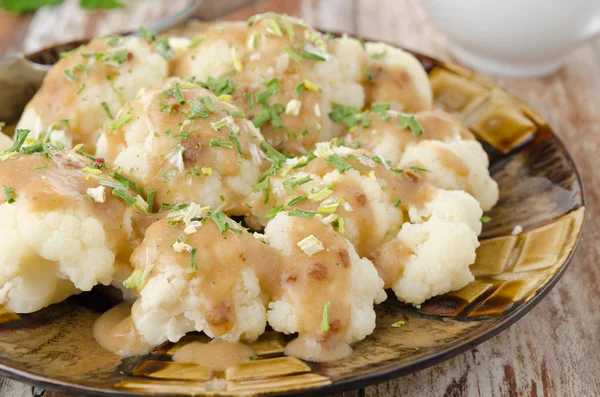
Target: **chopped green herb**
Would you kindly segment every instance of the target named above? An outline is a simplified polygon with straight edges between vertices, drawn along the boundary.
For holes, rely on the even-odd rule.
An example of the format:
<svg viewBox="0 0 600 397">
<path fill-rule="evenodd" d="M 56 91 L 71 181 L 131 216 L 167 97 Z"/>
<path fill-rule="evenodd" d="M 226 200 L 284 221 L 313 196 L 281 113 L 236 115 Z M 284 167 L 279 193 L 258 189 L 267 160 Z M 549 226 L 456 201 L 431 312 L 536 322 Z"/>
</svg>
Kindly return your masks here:
<svg viewBox="0 0 600 397">
<path fill-rule="evenodd" d="M 259 357 L 257 356 L 252 355 L 254 356 L 249 356 L 249 360 L 251 361 L 255 361 L 259 360 Z"/>
<path fill-rule="evenodd" d="M 154 43 L 154 47 L 157 52 L 164 58 L 168 60 L 169 60 L 171 56 L 170 51 L 170 45 L 168 39 L 165 37 L 158 40 Z"/>
<path fill-rule="evenodd" d="M 70 69 L 66 69 L 64 72 L 64 73 L 66 76 L 67 80 L 71 81 L 72 82 L 76 80 L 77 80 L 77 78 Z"/>
<path fill-rule="evenodd" d="M 291 177 L 287 179 L 282 182 L 283 187 L 289 192 L 293 191 L 295 188 L 311 181 L 312 179 L 309 174 L 304 177 L 299 179 L 295 177 Z"/>
<path fill-rule="evenodd" d="M 300 63 L 303 61 L 303 57 L 286 45 L 284 48 L 284 50 L 290 57 L 291 58 L 298 63 Z"/>
<path fill-rule="evenodd" d="M 3 185 L 4 187 L 4 191 L 8 204 L 11 204 L 15 202 L 16 200 L 14 196 L 14 189 L 13 187 L 9 187 L 5 185 Z"/>
<path fill-rule="evenodd" d="M 286 156 L 278 151 L 270 145 L 265 141 L 261 141 L 260 146 L 263 151 L 264 151 L 266 155 L 274 161 L 284 161 L 288 158 Z"/>
<path fill-rule="evenodd" d="M 387 54 L 387 50 L 383 50 L 383 51 L 371 54 L 370 56 L 372 59 L 379 60 L 383 59 Z"/>
<path fill-rule="evenodd" d="M 24 143 L 27 137 L 31 131 L 27 129 L 17 129 L 15 139 L 11 147 L 7 149 L 4 153 L 17 152 L 20 150 Z"/>
<path fill-rule="evenodd" d="M 189 48 L 194 48 L 201 44 L 205 39 L 205 36 L 201 35 L 198 35 L 192 40 L 188 47 Z"/>
<path fill-rule="evenodd" d="M 483 224 L 489 223 L 491 220 L 492 219 L 488 216 L 485 216 L 485 215 L 481 217 L 480 220 Z"/>
<path fill-rule="evenodd" d="M 390 110 L 391 107 L 390 104 L 378 104 L 375 103 L 371 104 L 371 110 L 374 112 L 385 112 L 389 110 Z"/>
<path fill-rule="evenodd" d="M 396 208 L 400 206 L 402 204 L 402 200 L 398 199 L 397 198 L 394 204 L 395 209 Z"/>
<path fill-rule="evenodd" d="M 304 196 L 298 196 L 288 202 L 287 205 L 289 207 L 291 207 L 302 201 L 306 200 L 308 199 Z"/>
<path fill-rule="evenodd" d="M 136 203 L 137 199 L 123 190 L 119 189 L 113 189 L 112 191 L 112 195 L 121 198 L 125 202 L 128 207 Z"/>
<path fill-rule="evenodd" d="M 214 105 L 212 101 L 208 95 L 203 95 L 205 96 L 200 97 L 200 101 L 206 108 L 206 109 L 212 113 L 216 113 L 217 112 L 217 108 Z"/>
<path fill-rule="evenodd" d="M 326 59 L 322 56 L 318 54 L 304 50 L 302 53 L 301 57 L 308 60 L 319 61 L 325 61 Z"/>
<path fill-rule="evenodd" d="M 211 140 L 210 143 L 210 147 L 222 147 L 229 148 L 229 149 L 233 148 L 233 144 L 232 143 L 227 141 Z"/>
<path fill-rule="evenodd" d="M 102 102 L 102 107 L 104 110 L 106 114 L 109 119 L 113 120 L 114 118 L 109 108 L 107 103 L 106 102 Z"/>
<path fill-rule="evenodd" d="M 145 39 L 153 42 L 156 41 L 156 33 L 153 32 L 146 29 L 145 27 L 141 26 L 140 25 L 139 32 L 141 37 Z"/>
<path fill-rule="evenodd" d="M 267 219 L 271 219 L 275 217 L 277 214 L 283 210 L 283 205 L 279 205 L 266 212 L 265 216 L 266 216 Z"/>
<path fill-rule="evenodd" d="M 329 311 L 331 303 L 330 301 L 327 301 L 323 307 L 322 321 L 321 324 L 321 333 L 324 334 L 328 333 L 330 331 L 329 316 Z"/>
<path fill-rule="evenodd" d="M 244 154 L 242 146 L 238 137 L 234 132 L 230 132 L 228 135 L 228 138 L 232 141 L 236 148 L 239 154 L 242 155 Z"/>
<path fill-rule="evenodd" d="M 362 117 L 359 109 L 355 107 L 341 105 L 337 103 L 333 102 L 332 105 L 332 110 L 329 114 L 330 119 L 335 122 L 343 122 L 350 128 L 357 126 L 358 122 Z"/>
<path fill-rule="evenodd" d="M 409 114 L 404 114 L 400 113 L 402 114 L 398 114 L 398 119 L 400 123 L 402 128 L 407 129 L 405 128 L 410 128 L 414 136 L 418 136 L 423 134 L 423 128 L 413 115 Z"/>
<path fill-rule="evenodd" d="M 191 267 L 196 271 L 198 270 L 198 266 L 196 262 L 197 248 L 192 248 L 191 252 L 190 261 L 190 267 Z"/>
<path fill-rule="evenodd" d="M 394 323 L 390 326 L 393 328 L 398 328 L 406 324 L 405 323 L 404 321 L 398 321 Z"/>
<path fill-rule="evenodd" d="M 139 269 L 134 270 L 132 273 L 123 283 L 124 286 L 129 289 L 139 289 L 143 287 L 146 279 L 153 267 L 154 266 L 150 265 L 143 270 Z"/>
<path fill-rule="evenodd" d="M 109 131 L 113 131 L 119 128 L 130 121 L 131 121 L 132 117 L 129 113 L 127 113 L 120 118 L 109 123 L 108 126 Z"/>
<path fill-rule="evenodd" d="M 299 217 L 304 218 L 311 219 L 318 213 L 310 211 L 305 211 L 298 208 L 294 208 L 292 211 L 288 212 L 288 216 Z"/>
<path fill-rule="evenodd" d="M 148 213 L 152 213 L 153 211 L 154 202 L 156 193 L 156 190 L 149 188 L 148 191 L 147 199 L 148 207 Z"/>
<path fill-rule="evenodd" d="M 404 169 L 398 168 L 391 168 L 390 170 L 395 173 L 403 173 L 404 171 Z"/>
<path fill-rule="evenodd" d="M 352 166 L 342 159 L 339 155 L 335 154 L 333 154 L 328 156 L 325 160 L 327 162 L 338 170 L 339 173 L 342 174 L 350 169 L 352 169 Z"/>
<path fill-rule="evenodd" d="M 422 171 L 420 172 L 429 172 L 429 170 L 425 168 L 417 166 L 412 165 L 408 167 L 413 171 L 416 172 Z"/>
<path fill-rule="evenodd" d="M 82 84 L 78 89 L 76 92 L 77 96 L 78 95 L 85 89 L 86 85 L 87 84 Z"/>
<path fill-rule="evenodd" d="M 44 144 L 41 142 L 35 144 L 23 147 L 22 149 L 23 153 L 28 154 L 28 155 L 31 154 L 44 151 Z"/>
<path fill-rule="evenodd" d="M 116 172 L 112 172 L 110 175 L 112 178 L 119 182 L 124 186 L 131 188 L 134 190 L 137 190 L 137 186 L 135 182 L 129 178 L 123 175 Z"/>
<path fill-rule="evenodd" d="M 255 127 L 260 128 L 265 123 L 270 120 L 271 120 L 271 112 L 267 109 L 263 109 L 254 117 L 252 121 Z"/>
</svg>

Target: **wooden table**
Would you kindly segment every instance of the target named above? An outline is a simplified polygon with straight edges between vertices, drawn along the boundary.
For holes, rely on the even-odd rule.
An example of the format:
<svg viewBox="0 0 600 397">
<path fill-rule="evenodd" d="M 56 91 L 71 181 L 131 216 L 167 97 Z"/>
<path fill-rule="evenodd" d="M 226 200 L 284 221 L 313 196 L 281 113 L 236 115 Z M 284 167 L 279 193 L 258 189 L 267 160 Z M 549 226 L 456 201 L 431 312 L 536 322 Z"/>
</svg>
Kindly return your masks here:
<svg viewBox="0 0 600 397">
<path fill-rule="evenodd" d="M 515 325 L 489 341 L 466 353 L 433 367 L 397 380 L 369 387 L 356 393 L 346 393 L 343 397 L 358 396 L 381 397 L 412 396 L 600 396 L 600 303 L 600 266 L 595 262 L 599 257 L 600 223 L 596 221 L 596 215 L 600 215 L 600 186 L 595 184 L 600 173 L 600 37 L 582 45 L 568 56 L 566 66 L 553 76 L 540 79 L 519 80 L 495 78 L 490 79 L 525 101 L 552 125 L 562 138 L 581 171 L 587 194 L 587 224 L 580 246 L 571 266 L 559 283 L 537 307 Z M 445 38 L 430 22 L 416 0 L 271 0 L 257 2 L 233 12 L 226 18 L 243 19 L 255 13 L 270 10 L 300 16 L 310 23 L 325 29 L 350 32 L 374 39 L 385 40 L 441 58 L 449 58 Z M 115 12 L 99 12 L 87 15 L 76 9 L 77 0 L 68 0 L 59 8 L 44 11 L 35 16 L 18 17 L 0 13 L 0 54 L 23 49 L 32 50 L 60 41 L 127 28 L 135 29 L 140 24 L 156 18 L 183 4 L 186 0 L 154 1 L 133 1 L 129 8 Z M 35 396 L 58 397 L 64 394 L 42 391 L 11 380 L 0 379 L 0 396 Z M 207 0 L 200 14 L 205 17 L 220 15 L 248 0 Z"/>
</svg>

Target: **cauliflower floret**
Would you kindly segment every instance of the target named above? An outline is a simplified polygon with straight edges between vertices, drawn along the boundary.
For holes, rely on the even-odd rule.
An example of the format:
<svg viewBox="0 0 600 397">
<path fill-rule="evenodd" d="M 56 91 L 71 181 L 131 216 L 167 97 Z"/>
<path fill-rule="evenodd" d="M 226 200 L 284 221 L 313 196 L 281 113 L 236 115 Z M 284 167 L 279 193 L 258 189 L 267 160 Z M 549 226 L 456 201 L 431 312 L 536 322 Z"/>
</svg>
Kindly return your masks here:
<svg viewBox="0 0 600 397">
<path fill-rule="evenodd" d="M 381 112 L 372 111 L 367 113 L 368 121 L 360 121 L 354 130 L 346 135 L 344 141 L 346 146 L 356 146 L 382 157 L 394 164 L 398 164 L 407 148 L 424 140 L 431 140 L 447 142 L 453 142 L 459 140 L 474 140 L 473 135 L 463 125 L 460 121 L 451 115 L 441 110 L 432 110 L 424 111 L 414 114 L 415 124 L 410 124 L 413 115 L 405 114 L 392 110 Z M 422 131 L 410 129 L 411 125 L 414 129 L 420 127 Z"/>
<path fill-rule="evenodd" d="M 18 128 L 32 130 L 31 138 L 39 138 L 48 132 L 62 131 L 66 145 L 84 143 L 89 151 L 93 151 L 104 126 L 109 124 L 125 102 L 134 99 L 140 88 L 162 83 L 168 77 L 168 65 L 166 60 L 156 52 L 148 41 L 140 38 L 108 36 L 97 38 L 68 56 L 62 59 L 50 70 L 38 92 L 27 106 L 18 124 Z"/>
<path fill-rule="evenodd" d="M 462 288 L 474 279 L 469 267 L 475 260 L 475 250 L 479 245 L 476 234 L 465 224 L 433 219 L 423 224 L 415 224 L 405 223 L 395 239 L 383 245 L 374 256 L 373 261 L 385 283 L 386 287 L 393 288 L 397 298 L 405 302 L 417 305 L 434 296 Z"/>
<path fill-rule="evenodd" d="M 373 103 L 390 103 L 393 109 L 408 112 L 415 112 L 430 109 L 432 104 L 432 91 L 427 73 L 419 61 L 410 53 L 383 43 L 367 42 L 366 51 L 371 58 L 368 73 L 371 86 L 368 102 Z"/>
<path fill-rule="evenodd" d="M 229 341 L 254 340 L 263 333 L 266 325 L 266 307 L 268 294 L 261 292 L 261 285 L 265 285 L 267 293 L 271 284 L 265 282 L 278 273 L 279 257 L 278 253 L 241 229 L 241 226 L 227 218 L 218 210 L 212 212 L 193 203 L 187 208 L 171 214 L 165 219 L 156 222 L 147 229 L 144 240 L 131 256 L 131 261 L 136 269 L 131 277 L 138 282 L 126 281 L 126 285 L 138 292 L 140 297 L 132 309 L 132 319 L 137 329 L 146 342 L 154 346 L 169 340 L 176 343 L 185 333 L 192 331 L 202 331 L 211 337 Z M 175 249 L 179 241 L 191 246 L 190 250 Z M 194 225 L 194 232 L 188 233 L 190 225 Z M 204 224 L 195 219 L 207 219 Z"/>
<path fill-rule="evenodd" d="M 89 291 L 96 284 L 110 284 L 113 278 L 115 257 L 127 258 L 132 250 L 136 237 L 134 230 L 129 226 L 134 215 L 120 199 L 111 195 L 104 203 L 96 203 L 85 198 L 87 190 L 98 183 L 95 178 L 86 176 L 82 169 L 90 160 L 71 153 L 52 152 L 49 158 L 37 154 L 25 156 L 21 155 L 0 162 L 0 180 L 9 190 L 5 196 L 0 196 L 0 302 L 15 312 L 24 313 L 33 312 L 81 291 Z"/>
<path fill-rule="evenodd" d="M 444 189 L 463 190 L 475 197 L 485 212 L 489 210 L 497 203 L 499 196 L 498 184 L 491 178 L 488 169 L 489 161 L 486 153 L 479 142 L 472 140 L 466 140 L 448 142 L 430 141 L 423 141 L 416 145 L 408 146 L 398 167 L 406 168 L 412 165 L 422 166 L 429 170 L 422 175 L 429 183 Z"/>
<path fill-rule="evenodd" d="M 248 24 L 232 23 L 219 23 L 203 32 L 204 40 L 186 51 L 173 61 L 174 74 L 182 78 L 195 77 L 197 81 L 204 81 L 209 88 L 218 94 L 232 94 L 232 102 L 242 109 L 262 132 L 268 142 L 288 153 L 306 154 L 316 142 L 330 139 L 341 135 L 344 131 L 341 125 L 333 123 L 329 116 L 333 103 L 360 108 L 364 105 L 365 95 L 362 83 L 367 57 L 358 40 L 348 38 L 330 39 L 295 18 L 273 14 L 255 16 Z"/>
<path fill-rule="evenodd" d="M 433 219 L 448 222 L 462 223 L 466 225 L 478 235 L 481 233 L 482 226 L 481 219 L 483 212 L 478 202 L 470 195 L 462 191 L 449 191 L 441 189 L 435 189 L 431 198 L 421 207 L 413 206 L 409 206 L 408 211 L 409 218 L 412 223 L 424 223 L 425 221 Z"/>
<path fill-rule="evenodd" d="M 280 213 L 266 226 L 265 235 L 269 244 L 282 252 L 285 268 L 285 282 L 281 296 L 269 303 L 268 322 L 275 330 L 289 334 L 299 332 L 299 338 L 287 345 L 285 353 L 313 361 L 335 360 L 348 355 L 351 351 L 349 344 L 359 341 L 372 333 L 375 326 L 375 314 L 372 304 L 382 302 L 386 297 L 381 279 L 370 261 L 359 257 L 350 242 L 337 233 L 318 215 L 311 219 L 293 217 L 286 213 Z"/>
<path fill-rule="evenodd" d="M 3 152 L 12 146 L 13 142 L 13 140 L 9 137 L 1 132 L 1 128 L 0 131 L 0 153 Z"/>
<path fill-rule="evenodd" d="M 207 205 L 214 207 L 221 205 L 230 213 L 239 215 L 247 211 L 242 199 L 251 193 L 261 170 L 264 155 L 260 148 L 263 138 L 259 131 L 243 115 L 237 108 L 220 100 L 209 91 L 192 83 L 175 80 L 162 86 L 146 90 L 139 98 L 131 102 L 121 110 L 118 117 L 130 120 L 114 130 L 105 132 L 98 142 L 98 153 L 121 169 L 122 173 L 140 184 L 156 190 L 156 198 L 159 202 L 178 203 L 200 200 Z"/>
</svg>

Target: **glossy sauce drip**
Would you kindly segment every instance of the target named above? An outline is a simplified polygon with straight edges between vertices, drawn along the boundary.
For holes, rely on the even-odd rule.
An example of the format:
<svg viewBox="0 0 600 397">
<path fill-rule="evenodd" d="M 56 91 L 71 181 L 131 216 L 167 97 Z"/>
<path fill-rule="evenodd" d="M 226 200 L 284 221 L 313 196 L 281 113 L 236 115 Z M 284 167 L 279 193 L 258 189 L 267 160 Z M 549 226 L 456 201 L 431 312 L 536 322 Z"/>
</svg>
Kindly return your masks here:
<svg viewBox="0 0 600 397">
<path fill-rule="evenodd" d="M 122 200 L 111 195 L 109 189 L 106 190 L 106 201 L 102 203 L 93 202 L 86 198 L 87 188 L 95 188 L 99 186 L 97 178 L 82 171 L 83 167 L 91 163 L 88 159 L 72 154 L 77 161 L 68 160 L 65 152 L 54 152 L 51 159 L 40 154 L 26 155 L 20 155 L 5 161 L 0 161 L 0 179 L 3 185 L 13 187 L 17 202 L 26 202 L 30 210 L 37 212 L 48 212 L 66 210 L 80 211 L 87 215 L 96 217 L 102 223 L 111 250 L 116 253 L 118 258 L 126 260 L 137 243 L 135 242 L 136 229 L 130 236 L 123 224 L 129 223 L 127 212 L 127 208 Z M 0 204 L 6 202 L 6 197 L 2 194 L 0 198 Z M 139 219 L 139 214 L 132 214 Z"/>
<path fill-rule="evenodd" d="M 227 112 L 240 111 L 232 106 L 219 100 L 209 91 L 202 88 L 179 88 L 186 104 L 179 104 L 173 95 L 163 95 L 167 90 L 174 88 L 176 84 L 171 84 L 145 91 L 142 97 L 129 103 L 124 110 L 131 115 L 133 120 L 142 120 L 149 131 L 145 144 L 150 145 L 152 153 L 149 158 L 149 166 L 146 173 L 125 169 L 121 171 L 144 186 L 152 186 L 156 191 L 156 201 L 161 202 L 183 202 L 198 201 L 198 186 L 209 176 L 200 172 L 203 168 L 222 177 L 237 176 L 243 167 L 263 167 L 262 159 L 258 155 L 260 143 L 259 132 L 246 119 L 230 116 Z M 126 125 L 107 135 L 108 161 L 112 163 L 125 147 L 126 130 L 132 125 Z M 243 207 L 243 197 L 238 192 L 224 184 L 220 184 L 220 188 L 229 206 Z M 178 148 L 179 144 L 183 149 L 182 157 L 184 169 L 180 172 L 175 165 L 169 162 L 167 156 Z M 207 112 L 206 120 L 199 116 L 193 117 L 195 107 L 199 107 Z M 201 98 L 212 103 L 215 112 L 209 112 L 200 101 Z M 240 145 L 241 155 L 234 141 L 229 135 L 233 133 Z M 228 121 L 216 130 L 212 123 L 218 123 Z M 252 163 L 240 163 L 242 159 Z M 178 82 L 184 87 L 185 82 Z"/>
<path fill-rule="evenodd" d="M 247 268 L 253 268 L 260 281 L 261 289 L 270 296 L 278 295 L 281 288 L 280 272 L 281 260 L 279 252 L 267 246 L 247 233 L 235 233 L 231 231 L 221 234 L 213 221 L 209 221 L 198 228 L 196 233 L 185 235 L 183 242 L 197 249 L 196 263 L 198 267 L 197 271 L 190 267 L 190 252 L 176 252 L 172 246 L 182 233 L 182 228 L 172 227 L 166 218 L 153 224 L 147 229 L 144 241 L 131 257 L 131 262 L 138 270 L 154 265 L 148 277 L 149 279 L 154 273 L 167 271 L 172 265 L 178 265 L 189 272 L 189 277 L 198 277 L 198 291 L 205 301 L 199 309 L 203 312 L 211 332 L 217 336 L 225 335 L 235 324 L 236 316 L 233 298 L 235 286 L 242 280 L 242 272 Z"/>
<path fill-rule="evenodd" d="M 343 237 L 318 219 L 308 219 L 291 217 L 286 230 L 289 239 L 288 253 L 285 257 L 285 286 L 295 307 L 299 338 L 289 343 L 285 350 L 286 354 L 293 355 L 311 361 L 333 361 L 348 356 L 352 350 L 343 337 L 350 325 L 351 263 L 346 241 Z M 311 235 L 323 243 L 324 250 L 309 257 L 296 243 Z M 329 331 L 324 332 L 323 326 L 325 305 L 329 302 L 328 317 Z"/>
<path fill-rule="evenodd" d="M 42 85 L 27 107 L 35 110 L 42 122 L 41 131 L 47 131 L 52 124 L 56 122 L 58 128 L 66 128 L 69 135 L 74 138 L 73 144 L 84 143 L 88 149 L 95 147 L 98 132 L 103 123 L 110 120 L 101 106 L 82 112 L 80 103 L 86 100 L 86 88 L 106 85 L 109 77 L 112 81 L 123 72 L 125 73 L 138 64 L 139 60 L 130 53 L 125 61 L 120 65 L 113 63 L 98 62 L 94 61 L 94 56 L 85 57 L 81 54 L 104 53 L 115 53 L 125 48 L 121 45 L 110 46 L 107 38 L 96 38 L 76 53 L 60 60 L 47 74 Z M 66 71 L 72 72 L 76 79 L 72 82 L 66 78 Z M 64 119 L 68 120 L 68 125 L 64 127 L 58 122 Z M 90 123 L 94 120 L 98 120 L 98 123 Z"/>
<path fill-rule="evenodd" d="M 407 263 L 413 253 L 414 252 L 400 240 L 396 238 L 382 245 L 375 250 L 371 257 L 371 259 L 377 270 L 380 278 L 384 281 L 384 288 L 388 289 L 393 287 L 394 283 L 403 276 L 404 264 Z"/>
<path fill-rule="evenodd" d="M 443 166 L 451 170 L 460 176 L 464 177 L 468 177 L 470 170 L 469 166 L 463 159 L 458 156 L 451 150 L 446 147 L 436 147 L 437 156 Z"/>
<path fill-rule="evenodd" d="M 209 343 L 193 342 L 185 345 L 177 350 L 171 359 L 176 362 L 194 363 L 209 369 L 214 372 L 220 372 L 224 371 L 228 368 L 246 362 L 250 362 L 256 355 L 253 349 L 249 346 L 239 342 L 231 342 L 215 340 Z"/>
<path fill-rule="evenodd" d="M 104 313 L 94 322 L 93 332 L 95 340 L 105 349 L 115 354 L 122 356 L 133 356 L 145 354 L 151 351 L 152 347 L 143 341 L 134 325 L 130 315 L 132 305 L 128 302 L 122 302 Z"/>
</svg>

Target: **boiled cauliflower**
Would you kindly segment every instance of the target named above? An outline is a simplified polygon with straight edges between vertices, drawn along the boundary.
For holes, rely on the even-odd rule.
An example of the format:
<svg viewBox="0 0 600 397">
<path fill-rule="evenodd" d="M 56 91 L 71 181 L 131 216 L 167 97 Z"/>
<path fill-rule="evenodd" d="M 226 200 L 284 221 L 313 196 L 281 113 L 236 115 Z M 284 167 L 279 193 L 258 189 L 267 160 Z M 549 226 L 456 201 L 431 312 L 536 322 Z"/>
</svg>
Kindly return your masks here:
<svg viewBox="0 0 600 397">
<path fill-rule="evenodd" d="M 168 63 L 154 48 L 150 42 L 141 38 L 131 37 L 106 36 L 95 39 L 64 57 L 50 70 L 38 92 L 27 106 L 16 128 L 32 130 L 31 138 L 45 137 L 59 141 L 67 146 L 83 143 L 88 151 L 93 152 L 98 138 L 105 126 L 115 122 L 114 117 L 126 102 L 134 99 L 140 88 L 160 84 L 168 77 Z"/>
<path fill-rule="evenodd" d="M 344 145 L 351 147 L 358 147 L 384 158 L 394 165 L 399 163 L 408 147 L 425 140 L 430 140 L 446 142 L 451 142 L 459 140 L 474 140 L 473 135 L 463 125 L 460 121 L 453 116 L 441 110 L 430 110 L 419 112 L 413 115 L 399 112 L 394 110 L 389 110 L 390 104 L 379 104 L 380 108 L 375 107 L 374 110 L 368 110 L 354 117 L 359 120 L 353 130 L 344 137 Z"/>
<path fill-rule="evenodd" d="M 140 184 L 156 191 L 157 202 L 175 203 L 200 201 L 215 208 L 221 204 L 228 213 L 243 214 L 247 209 L 243 204 L 243 198 L 250 194 L 263 165 L 262 135 L 243 115 L 240 110 L 218 98 L 209 91 L 195 84 L 178 80 L 174 80 L 164 85 L 146 90 L 135 100 L 126 105 L 117 116 L 121 120 L 126 120 L 120 126 L 103 134 L 98 143 L 98 154 L 117 167 L 125 175 Z"/>
<path fill-rule="evenodd" d="M 422 224 L 415 224 L 405 223 L 396 238 L 383 245 L 373 257 L 373 261 L 385 283 L 387 288 L 392 288 L 399 300 L 417 305 L 432 297 L 451 291 L 457 290 L 465 286 L 474 279 L 469 267 L 475 261 L 475 250 L 479 245 L 476 234 L 464 223 L 448 222 L 433 218 Z"/>
<path fill-rule="evenodd" d="M 277 284 L 279 280 L 274 283 L 262 284 L 276 273 L 280 258 L 277 252 L 252 236 L 218 210 L 212 211 L 193 203 L 172 213 L 168 217 L 153 224 L 147 229 L 143 243 L 134 251 L 131 260 L 136 270 L 125 284 L 136 291 L 139 297 L 132 310 L 132 318 L 137 329 L 147 343 L 157 345 L 168 340 L 176 342 L 186 333 L 192 331 L 202 331 L 211 337 L 232 341 L 243 339 L 252 341 L 264 332 L 266 324 L 266 310 L 268 295 L 261 292 L 261 285 Z"/>
<path fill-rule="evenodd" d="M 269 304 L 268 321 L 273 329 L 289 334 L 298 332 L 300 336 L 286 347 L 286 354 L 295 355 L 310 361 L 322 361 L 338 359 L 351 353 L 349 344 L 360 341 L 373 332 L 375 325 L 375 314 L 372 304 L 382 302 L 386 297 L 381 280 L 371 262 L 358 256 L 351 243 L 326 224 L 320 214 L 311 219 L 292 216 L 294 213 L 280 213 L 266 226 L 265 237 L 269 245 L 281 251 L 285 268 L 285 281 L 282 294 Z"/>
<path fill-rule="evenodd" d="M 429 171 L 424 173 L 424 177 L 429 183 L 444 189 L 463 190 L 472 195 L 480 204 L 484 211 L 488 211 L 497 203 L 499 196 L 498 183 L 491 178 L 488 170 L 489 160 L 480 143 L 474 140 L 459 140 L 450 142 L 430 141 L 423 141 L 407 148 L 398 166 L 402 168 L 423 165 Z"/>
<path fill-rule="evenodd" d="M 92 201 L 87 191 L 98 186 L 97 176 L 85 172 L 91 161 L 72 152 L 51 152 L 49 158 L 39 154 L 22 155 L 16 153 L 0 163 L 0 181 L 5 187 L 5 195 L 0 196 L 0 303 L 17 313 L 29 313 L 64 299 L 70 295 L 89 290 L 96 284 L 110 284 L 115 271 L 114 264 L 116 258 L 125 261 L 136 242 L 136 234 L 131 225 L 135 213 L 121 199 L 109 194 L 105 196 L 101 203 Z"/>
<path fill-rule="evenodd" d="M 432 104 L 432 91 L 427 73 L 419 61 L 410 53 L 383 43 L 367 42 L 366 51 L 371 59 L 367 70 L 368 78 L 368 103 L 382 103 L 391 104 L 393 109 L 412 113 L 424 110 L 430 109 Z"/>
<path fill-rule="evenodd" d="M 194 77 L 218 94 L 231 94 L 233 103 L 242 109 L 262 132 L 268 143 L 289 153 L 306 154 L 316 142 L 339 136 L 344 132 L 342 126 L 332 122 L 328 114 L 333 111 L 333 103 L 360 108 L 364 105 L 365 96 L 362 84 L 367 57 L 359 42 L 350 38 L 330 39 L 294 18 L 272 14 L 254 16 L 246 25 L 238 22 L 217 24 L 203 32 L 201 41 L 172 61 L 175 75 L 183 78 Z"/>
</svg>

